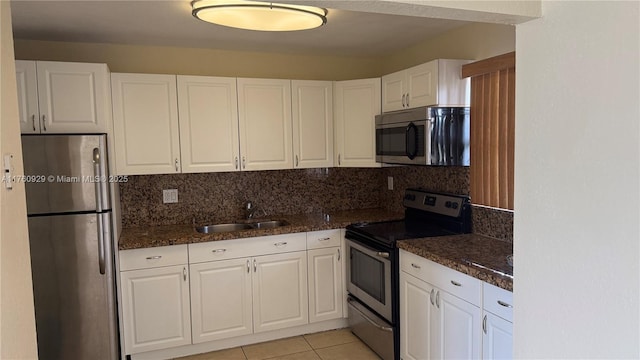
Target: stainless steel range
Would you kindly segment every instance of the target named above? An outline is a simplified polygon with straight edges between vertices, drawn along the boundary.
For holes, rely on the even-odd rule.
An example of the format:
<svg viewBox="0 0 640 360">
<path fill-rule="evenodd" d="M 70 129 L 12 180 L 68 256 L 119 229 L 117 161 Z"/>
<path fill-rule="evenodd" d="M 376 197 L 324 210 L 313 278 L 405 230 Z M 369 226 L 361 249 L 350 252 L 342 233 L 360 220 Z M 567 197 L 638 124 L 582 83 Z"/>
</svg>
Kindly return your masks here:
<svg viewBox="0 0 640 360">
<path fill-rule="evenodd" d="M 385 360 L 399 359 L 399 291 L 398 282 L 399 274 L 397 240 L 412 239 L 466 233 L 471 232 L 471 208 L 468 196 L 439 193 L 417 188 L 406 190 L 403 202 L 405 209 L 405 219 L 397 221 L 355 224 L 347 227 L 346 236 L 347 254 L 347 282 L 349 313 L 349 323 L 351 330 Z"/>
</svg>

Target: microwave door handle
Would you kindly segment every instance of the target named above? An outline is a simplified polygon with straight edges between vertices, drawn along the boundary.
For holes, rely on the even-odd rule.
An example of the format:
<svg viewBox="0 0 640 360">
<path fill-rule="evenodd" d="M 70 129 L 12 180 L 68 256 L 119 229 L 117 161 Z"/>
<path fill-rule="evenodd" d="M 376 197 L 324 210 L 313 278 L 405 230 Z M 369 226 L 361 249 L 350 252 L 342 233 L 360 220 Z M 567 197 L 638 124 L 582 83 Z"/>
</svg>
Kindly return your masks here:
<svg viewBox="0 0 640 360">
<path fill-rule="evenodd" d="M 416 156 L 418 152 L 418 129 L 416 125 L 412 122 L 406 127 L 405 138 L 405 149 L 406 155 L 409 159 L 413 160 Z M 413 141 L 413 146 L 410 145 Z M 413 149 L 410 148 L 413 147 Z"/>
</svg>

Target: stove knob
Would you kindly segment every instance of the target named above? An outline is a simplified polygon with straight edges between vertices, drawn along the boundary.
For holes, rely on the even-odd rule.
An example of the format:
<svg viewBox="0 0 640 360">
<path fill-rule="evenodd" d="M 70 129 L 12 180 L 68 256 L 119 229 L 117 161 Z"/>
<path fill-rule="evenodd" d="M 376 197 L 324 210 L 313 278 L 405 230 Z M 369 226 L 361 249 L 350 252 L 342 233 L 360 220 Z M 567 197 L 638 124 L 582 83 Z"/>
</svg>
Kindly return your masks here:
<svg viewBox="0 0 640 360">
<path fill-rule="evenodd" d="M 447 208 L 451 208 L 452 206 L 452 205 L 451 201 L 446 201 L 445 203 L 445 207 Z"/>
<path fill-rule="evenodd" d="M 455 202 L 451 204 L 453 205 L 451 206 L 453 209 L 457 209 L 459 205 L 457 205 L 459 204 Z"/>
</svg>

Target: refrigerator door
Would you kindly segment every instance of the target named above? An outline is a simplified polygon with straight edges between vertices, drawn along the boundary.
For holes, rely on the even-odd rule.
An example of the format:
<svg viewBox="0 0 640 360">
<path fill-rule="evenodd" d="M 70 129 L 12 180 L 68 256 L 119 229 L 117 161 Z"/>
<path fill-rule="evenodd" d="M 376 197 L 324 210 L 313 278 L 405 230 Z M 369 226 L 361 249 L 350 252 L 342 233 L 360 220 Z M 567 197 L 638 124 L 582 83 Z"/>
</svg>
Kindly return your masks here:
<svg viewBox="0 0 640 360">
<path fill-rule="evenodd" d="M 92 211 L 98 212 L 111 209 L 109 193 L 109 175 L 107 169 L 106 135 L 22 135 L 22 142 L 24 162 L 25 182 L 27 198 L 27 211 L 29 215 L 38 214 Z"/>
<path fill-rule="evenodd" d="M 113 261 L 110 227 L 110 212 L 98 214 L 82 214 L 29 217 L 30 244 L 39 359 L 118 359 L 117 327 L 114 296 Z M 103 254 L 104 274 L 101 275 L 100 254 Z"/>
</svg>

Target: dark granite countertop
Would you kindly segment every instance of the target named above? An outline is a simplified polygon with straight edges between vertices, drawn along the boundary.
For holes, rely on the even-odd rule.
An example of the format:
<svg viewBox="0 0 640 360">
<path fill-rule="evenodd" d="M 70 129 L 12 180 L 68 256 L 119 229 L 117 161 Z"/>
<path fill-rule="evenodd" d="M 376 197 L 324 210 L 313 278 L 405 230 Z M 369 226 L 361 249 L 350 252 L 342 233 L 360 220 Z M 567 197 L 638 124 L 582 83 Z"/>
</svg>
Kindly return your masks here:
<svg viewBox="0 0 640 360">
<path fill-rule="evenodd" d="M 460 235 L 445 236 L 397 241 L 397 247 L 481 280 L 507 290 L 513 291 L 513 278 L 502 274 L 513 275 L 512 267 L 507 264 L 506 256 L 513 253 L 513 244 L 508 242 L 475 234 L 464 234 Z"/>
<path fill-rule="evenodd" d="M 405 218 L 403 213 L 391 212 L 378 208 L 364 209 L 340 211 L 329 214 L 329 220 L 326 220 L 323 214 L 318 213 L 295 215 L 269 216 L 268 219 L 288 221 L 289 225 L 279 227 L 271 229 L 253 229 L 219 233 L 203 234 L 196 232 L 193 225 L 174 225 L 137 227 L 123 228 L 119 241 L 119 249 L 123 250 L 214 241 L 263 236 L 343 228 L 353 223 L 362 222 L 371 222 L 397 220 Z M 232 222 L 237 222 L 237 219 L 231 219 L 219 223 Z M 263 219 L 254 219 L 258 221 Z"/>
</svg>

